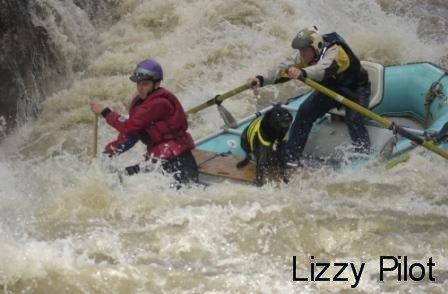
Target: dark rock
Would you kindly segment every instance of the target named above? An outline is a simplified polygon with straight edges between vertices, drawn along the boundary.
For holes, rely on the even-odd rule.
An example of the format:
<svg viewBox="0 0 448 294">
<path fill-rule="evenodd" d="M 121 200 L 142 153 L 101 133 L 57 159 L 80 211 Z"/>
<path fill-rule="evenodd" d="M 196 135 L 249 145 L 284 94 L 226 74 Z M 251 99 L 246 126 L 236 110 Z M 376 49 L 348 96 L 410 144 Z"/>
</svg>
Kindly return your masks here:
<svg viewBox="0 0 448 294">
<path fill-rule="evenodd" d="M 34 27 L 31 21 L 28 7 L 29 3 L 28 0 L 17 1 L 11 0 L 0 0 L 0 111 L 0 115 L 5 117 L 9 128 L 15 125 L 16 115 L 19 111 L 21 116 L 31 116 L 37 113 L 39 103 L 47 93 L 47 82 L 53 78 L 58 74 L 58 68 L 54 66 L 56 53 L 49 45 L 48 35 L 45 29 L 40 27 Z"/>
<path fill-rule="evenodd" d="M 28 0 L 0 0 L 0 120 L 2 115 L 7 120 L 7 128 L 11 129 L 17 124 L 37 115 L 39 111 L 39 106 L 46 97 L 55 91 L 67 86 L 66 79 L 72 72 L 83 68 L 83 64 L 68 64 L 67 58 L 49 33 L 49 29 L 41 25 L 34 25 L 32 16 L 41 14 L 46 17 L 44 10 L 51 6 L 45 1 L 39 3 Z M 85 11 L 94 25 L 104 24 L 103 18 L 113 16 L 108 11 L 111 6 L 115 5 L 114 1 L 108 0 L 93 1 L 89 0 L 64 0 L 61 6 L 62 7 L 70 1 L 77 6 Z M 69 11 L 54 11 L 55 21 L 58 25 Z M 85 58 L 79 58 L 86 62 Z"/>
</svg>

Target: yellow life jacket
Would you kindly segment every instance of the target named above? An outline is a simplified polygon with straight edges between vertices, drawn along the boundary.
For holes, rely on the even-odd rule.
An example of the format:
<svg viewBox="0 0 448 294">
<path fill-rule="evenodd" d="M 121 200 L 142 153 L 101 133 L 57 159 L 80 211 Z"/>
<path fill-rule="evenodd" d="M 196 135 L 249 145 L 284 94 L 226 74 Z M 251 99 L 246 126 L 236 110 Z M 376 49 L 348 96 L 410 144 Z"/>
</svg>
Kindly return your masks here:
<svg viewBox="0 0 448 294">
<path fill-rule="evenodd" d="M 249 147 L 251 152 L 255 151 L 254 150 L 254 142 L 255 138 L 259 138 L 258 139 L 262 145 L 267 147 L 271 146 L 272 143 L 263 138 L 260 127 L 261 127 L 261 123 L 262 117 L 258 117 L 249 124 L 246 135 L 247 140 L 249 143 Z"/>
</svg>

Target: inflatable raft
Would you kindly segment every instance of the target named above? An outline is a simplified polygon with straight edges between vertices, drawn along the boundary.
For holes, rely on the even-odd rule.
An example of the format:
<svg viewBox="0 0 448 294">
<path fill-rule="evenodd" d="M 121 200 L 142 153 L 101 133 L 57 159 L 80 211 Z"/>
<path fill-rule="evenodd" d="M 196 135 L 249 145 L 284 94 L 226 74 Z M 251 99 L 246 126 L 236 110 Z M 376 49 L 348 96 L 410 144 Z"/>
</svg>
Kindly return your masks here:
<svg viewBox="0 0 448 294">
<path fill-rule="evenodd" d="M 371 94 L 369 107 L 371 111 L 391 121 L 413 135 L 424 140 L 438 140 L 437 145 L 444 149 L 448 149 L 448 144 L 442 141 L 441 130 L 448 131 L 444 127 L 448 120 L 448 72 L 430 63 L 418 63 L 388 66 L 366 61 L 361 62 L 369 73 L 369 78 L 371 82 Z M 262 115 L 273 106 L 266 108 L 255 114 L 238 121 L 235 127 L 225 127 L 214 133 L 197 141 L 194 154 L 198 162 L 201 173 L 213 177 L 251 182 L 255 179 L 255 166 L 251 165 L 241 169 L 236 169 L 236 163 L 244 157 L 244 153 L 240 146 L 240 136 L 245 127 L 258 115 Z M 344 146 L 349 146 L 351 142 L 344 120 L 345 110 L 341 108 L 332 110 L 319 120 L 315 122 L 305 148 L 304 155 L 317 160 L 328 159 L 335 161 L 344 157 Z M 372 147 L 372 154 L 382 160 L 393 160 L 416 146 L 415 141 L 400 135 L 372 120 L 366 120 Z M 311 92 L 293 98 L 283 105 L 295 117 L 296 111 Z"/>
</svg>

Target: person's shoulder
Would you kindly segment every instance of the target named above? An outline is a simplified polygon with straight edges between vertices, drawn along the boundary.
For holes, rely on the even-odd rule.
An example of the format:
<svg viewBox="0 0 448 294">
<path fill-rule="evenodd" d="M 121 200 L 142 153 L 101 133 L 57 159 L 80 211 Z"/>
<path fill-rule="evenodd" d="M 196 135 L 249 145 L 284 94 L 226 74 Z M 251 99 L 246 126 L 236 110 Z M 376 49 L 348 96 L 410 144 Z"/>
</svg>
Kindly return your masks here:
<svg viewBox="0 0 448 294">
<path fill-rule="evenodd" d="M 327 55 L 330 52 L 336 52 L 343 51 L 345 52 L 344 48 L 340 44 L 334 43 L 335 44 L 330 44 L 332 45 L 328 47 L 326 51 Z"/>
<path fill-rule="evenodd" d="M 178 102 L 180 101 L 179 99 L 174 93 L 167 89 L 163 87 L 158 88 L 161 90 L 160 97 L 166 98 L 172 102 L 173 100 Z"/>
<path fill-rule="evenodd" d="M 144 106 L 146 108 L 154 108 L 154 107 L 166 109 L 167 107 L 171 109 L 173 106 L 174 108 L 176 104 L 180 103 L 178 98 L 170 91 L 165 88 L 161 87 L 159 87 L 156 93 L 152 94 L 154 95 L 151 99 L 147 99 L 147 100 Z"/>
<path fill-rule="evenodd" d="M 164 87 L 160 86 L 157 90 L 160 95 L 174 95 L 170 90 Z"/>
<path fill-rule="evenodd" d="M 166 88 L 162 87 L 159 87 L 158 92 L 159 93 L 156 93 L 157 96 L 162 97 L 169 98 L 173 98 L 178 99 L 176 95 L 172 92 Z"/>
</svg>

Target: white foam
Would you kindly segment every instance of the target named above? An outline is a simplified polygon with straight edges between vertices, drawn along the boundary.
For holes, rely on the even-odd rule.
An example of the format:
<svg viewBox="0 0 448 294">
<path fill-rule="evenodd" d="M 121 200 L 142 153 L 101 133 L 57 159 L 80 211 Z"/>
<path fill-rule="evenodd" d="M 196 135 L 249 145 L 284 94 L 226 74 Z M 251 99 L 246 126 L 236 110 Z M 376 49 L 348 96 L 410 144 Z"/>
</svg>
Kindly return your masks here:
<svg viewBox="0 0 448 294">
<path fill-rule="evenodd" d="M 296 254 L 302 261 L 314 254 L 330 260 L 352 260 L 369 262 L 370 271 L 374 271 L 372 263 L 380 254 L 409 254 L 418 258 L 431 255 L 438 261 L 440 271 L 448 270 L 447 260 L 443 257 L 448 239 L 445 228 L 448 205 L 446 198 L 446 164 L 433 155 L 416 150 L 408 163 L 389 171 L 373 166 L 368 169 L 323 170 L 295 174 L 287 186 L 258 188 L 227 182 L 211 187 L 177 191 L 168 188 L 171 179 L 156 172 L 127 177 L 120 183 L 118 176 L 109 170 L 140 162 L 145 148 L 141 145 L 114 161 L 88 162 L 92 141 L 92 115 L 86 103 L 93 98 L 123 113 L 135 89 L 128 77 L 138 60 L 153 56 L 162 63 L 165 73 L 164 85 L 178 95 L 186 109 L 242 84 L 248 76 L 265 72 L 290 52 L 290 39 L 302 27 L 317 24 L 323 33 L 337 29 L 363 58 L 390 64 L 426 60 L 438 63 L 446 52 L 446 44 L 421 38 L 414 19 L 385 12 L 374 1 L 270 0 L 219 1 L 129 0 L 121 1 L 116 8 L 121 18 L 103 31 L 95 31 L 82 11 L 70 3 L 40 0 L 39 4 L 60 15 L 66 16 L 59 28 L 54 17 L 32 20 L 50 28 L 56 45 L 64 48 L 68 65 L 82 56 L 88 66 L 71 87 L 48 98 L 38 119 L 20 129 L 1 143 L 0 166 L 1 229 L 0 240 L 0 282 L 19 291 L 28 287 L 32 291 L 36 281 L 46 280 L 56 284 L 71 285 L 78 291 L 93 292 L 98 289 L 134 292 L 271 292 L 288 293 L 296 292 L 341 291 L 349 288 L 344 284 L 291 284 L 291 257 Z M 196 139 L 209 134 L 223 124 L 215 110 L 211 108 L 192 118 L 191 130 Z M 225 102 L 225 106 L 238 118 L 255 112 L 254 94 L 246 92 Z M 375 274 L 364 277 L 358 289 L 366 291 L 403 290 L 400 285 L 379 286 Z M 117 133 L 100 119 L 99 130 L 99 149 L 114 138 Z M 281 101 L 294 95 L 296 87 L 289 87 L 283 91 L 266 89 Z M 431 286 L 423 283 L 422 290 L 429 290 Z M 91 47 L 84 45 L 97 37 Z M 50 292 L 51 286 L 39 284 Z"/>
</svg>

